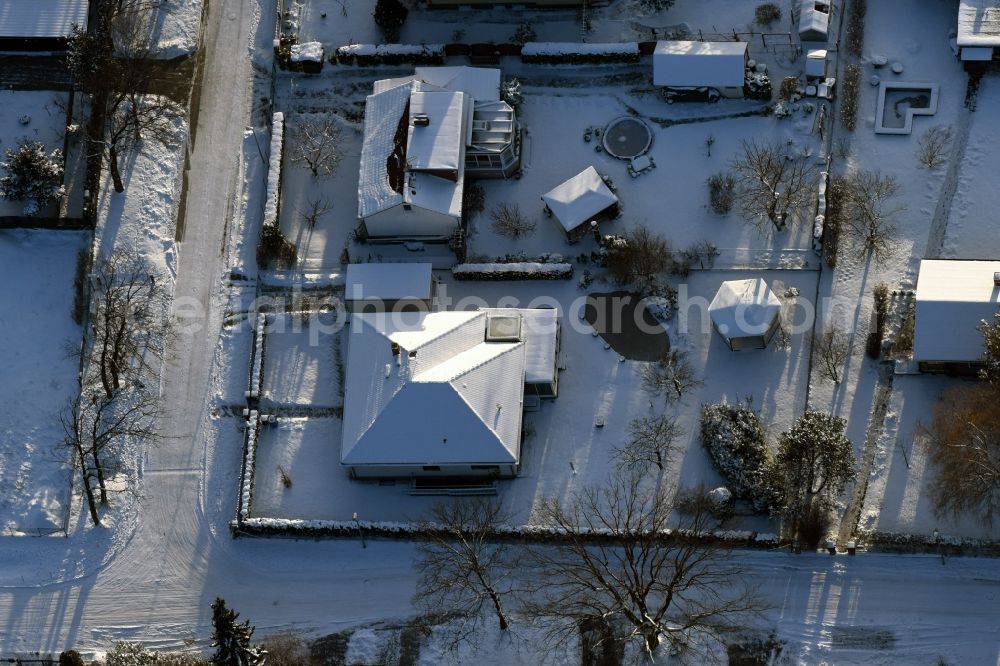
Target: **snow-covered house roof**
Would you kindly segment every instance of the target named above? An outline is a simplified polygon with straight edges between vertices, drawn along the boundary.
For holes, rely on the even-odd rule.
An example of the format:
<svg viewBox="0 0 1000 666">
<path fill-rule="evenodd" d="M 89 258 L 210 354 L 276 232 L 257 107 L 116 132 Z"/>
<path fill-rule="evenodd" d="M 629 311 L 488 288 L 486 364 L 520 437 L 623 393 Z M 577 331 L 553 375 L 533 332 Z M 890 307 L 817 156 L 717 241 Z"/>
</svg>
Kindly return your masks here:
<svg viewBox="0 0 1000 666">
<path fill-rule="evenodd" d="M 916 292 L 915 333 L 913 356 L 916 361 L 973 362 L 981 360 L 983 353 L 983 337 L 976 328 L 982 320 L 990 320 L 1000 308 L 1000 287 L 994 284 L 994 275 L 1000 271 L 1000 261 L 926 260 L 921 261 Z"/>
<path fill-rule="evenodd" d="M 724 281 L 707 309 L 716 330 L 727 340 L 759 337 L 768 332 L 780 314 L 781 302 L 762 278 Z"/>
<path fill-rule="evenodd" d="M 352 300 L 383 300 L 418 299 L 424 300 L 432 298 L 432 263 L 361 263 L 348 265 L 346 273 L 345 298 Z"/>
<path fill-rule="evenodd" d="M 800 7 L 800 17 L 798 30 L 800 39 L 807 41 L 826 40 L 828 33 L 830 10 L 830 3 L 823 0 L 802 0 Z"/>
<path fill-rule="evenodd" d="M 358 216 L 363 219 L 405 203 L 456 217 L 460 216 L 464 178 L 464 127 L 472 117 L 466 107 L 467 99 L 464 94 L 449 92 L 419 81 L 408 80 L 400 85 L 381 90 L 367 97 L 359 174 L 358 197 Z M 426 135 L 412 132 L 414 112 L 411 97 L 418 96 L 418 105 L 427 105 L 430 113 L 444 113 L 421 131 L 444 125 L 459 136 L 457 140 L 460 160 L 454 161 L 455 141 L 450 141 L 446 147 L 439 150 L 422 138 Z M 448 164 L 453 172 L 444 177 L 418 171 L 436 164 Z M 441 104 L 421 96 L 431 92 L 444 94 Z M 461 113 L 453 113 L 454 104 L 462 104 Z M 400 132 L 405 123 L 405 131 L 402 143 Z M 408 154 L 412 145 L 414 155 Z M 410 168 L 411 161 L 418 169 Z M 464 120 L 456 125 L 459 117 Z"/>
<path fill-rule="evenodd" d="M 662 41 L 657 41 L 653 57 L 653 79 L 655 85 L 674 87 L 706 87 L 727 88 L 740 87 L 744 85 L 747 43 L 737 42 Z"/>
<path fill-rule="evenodd" d="M 69 36 L 75 23 L 82 29 L 86 29 L 88 18 L 89 0 L 13 0 L 6 2 L 0 2 L 0 38 L 57 38 Z"/>
<path fill-rule="evenodd" d="M 549 191 L 541 197 L 556 219 L 567 232 L 571 231 L 600 213 L 617 204 L 619 199 L 608 187 L 594 167 L 590 166 L 583 171 Z"/>
<path fill-rule="evenodd" d="M 470 96 L 476 103 L 483 102 L 496 101 L 500 99 L 499 92 L 501 73 L 500 69 L 463 66 L 453 66 L 451 67 L 416 67 L 414 77 L 430 84 L 454 91 L 462 92 Z"/>
<path fill-rule="evenodd" d="M 424 171 L 452 175 L 456 178 L 464 161 L 465 129 L 469 124 L 465 116 L 467 107 L 471 112 L 471 106 L 467 106 L 465 93 L 448 91 L 413 91 L 410 96 L 406 157 L 407 168 L 412 171 Z"/>
<path fill-rule="evenodd" d="M 352 317 L 346 365 L 347 371 L 341 462 L 346 465 L 516 464 L 519 460 L 526 345 L 522 342 L 486 342 L 486 313 L 477 311 L 398 314 L 359 314 Z"/>
<path fill-rule="evenodd" d="M 555 380 L 560 322 L 559 312 L 554 308 L 487 308 L 483 310 L 489 315 L 494 314 L 509 316 L 519 316 L 521 320 L 521 338 L 525 344 L 525 383 L 551 383 Z"/>
<path fill-rule="evenodd" d="M 957 45 L 977 47 L 1000 46 L 1000 0 L 961 0 L 959 4 L 957 23 Z"/>
</svg>

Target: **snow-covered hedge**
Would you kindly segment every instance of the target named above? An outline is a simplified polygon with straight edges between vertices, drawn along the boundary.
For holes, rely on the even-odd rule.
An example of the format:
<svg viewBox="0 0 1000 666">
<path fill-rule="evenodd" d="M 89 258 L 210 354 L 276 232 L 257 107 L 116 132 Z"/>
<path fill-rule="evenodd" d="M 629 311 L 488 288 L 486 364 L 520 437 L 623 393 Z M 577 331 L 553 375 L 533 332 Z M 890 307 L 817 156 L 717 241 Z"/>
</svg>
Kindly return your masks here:
<svg viewBox="0 0 1000 666">
<path fill-rule="evenodd" d="M 331 62 L 342 64 L 370 65 L 375 64 L 444 64 L 444 44 L 352 44 L 338 47 L 331 58 Z"/>
<path fill-rule="evenodd" d="M 982 539 L 941 534 L 935 539 L 932 535 L 874 531 L 862 531 L 858 535 L 858 542 L 863 543 L 867 551 L 902 553 L 942 553 L 946 555 L 962 555 L 1000 557 L 1000 541 L 996 540 Z"/>
<path fill-rule="evenodd" d="M 459 280 L 485 280 L 500 281 L 523 280 L 558 279 L 568 279 L 572 277 L 573 271 L 573 264 L 563 263 L 513 262 L 511 263 L 472 263 L 458 264 L 452 268 L 453 276 Z"/>
<path fill-rule="evenodd" d="M 260 312 L 255 323 L 254 338 L 254 345 L 251 353 L 249 386 L 246 395 L 248 402 L 259 399 L 261 387 L 264 351 L 265 331 L 267 315 Z"/>
<path fill-rule="evenodd" d="M 640 53 L 638 42 L 612 43 L 532 42 L 524 45 L 521 50 L 522 61 L 528 63 L 576 63 L 599 62 L 638 62 Z"/>
<path fill-rule="evenodd" d="M 778 496 L 765 434 L 757 415 L 748 401 L 734 405 L 724 403 L 703 404 L 701 418 L 701 441 L 717 469 L 726 480 L 729 487 L 736 497 L 749 501 L 757 511 L 764 511 L 778 505 Z"/>
<path fill-rule="evenodd" d="M 324 62 L 324 54 L 322 44 L 318 42 L 307 42 L 299 44 L 293 44 L 288 48 L 287 57 L 282 59 L 280 63 L 282 67 L 292 71 L 315 74 L 321 72 Z"/>
<path fill-rule="evenodd" d="M 245 423 L 244 452 L 243 467 L 241 477 L 240 500 L 238 510 L 238 521 L 244 521 L 249 518 L 252 498 L 253 479 L 255 467 L 255 459 L 260 422 L 257 410 L 251 410 Z"/>
<path fill-rule="evenodd" d="M 253 536 L 271 536 L 308 538 L 337 537 L 356 538 L 360 537 L 417 538 L 437 533 L 435 526 L 425 526 L 415 522 L 334 520 L 319 520 L 253 517 L 245 518 L 241 515 L 239 520 L 229 526 L 236 535 Z M 762 533 L 746 530 L 715 530 L 698 535 L 707 541 L 747 547 L 758 547 L 771 548 L 779 542 L 778 536 L 772 533 Z M 505 540 L 555 541 L 565 537 L 567 533 L 560 529 L 536 525 L 512 526 L 499 526 L 493 534 L 493 538 Z M 597 531 L 585 533 L 596 542 L 607 539 L 609 534 Z M 666 543 L 672 538 L 674 530 L 665 530 L 660 536 Z"/>
<path fill-rule="evenodd" d="M 267 181 L 267 187 L 263 223 L 267 225 L 277 225 L 279 208 L 281 172 L 284 126 L 284 120 L 283 113 L 279 111 L 273 114 Z"/>
</svg>

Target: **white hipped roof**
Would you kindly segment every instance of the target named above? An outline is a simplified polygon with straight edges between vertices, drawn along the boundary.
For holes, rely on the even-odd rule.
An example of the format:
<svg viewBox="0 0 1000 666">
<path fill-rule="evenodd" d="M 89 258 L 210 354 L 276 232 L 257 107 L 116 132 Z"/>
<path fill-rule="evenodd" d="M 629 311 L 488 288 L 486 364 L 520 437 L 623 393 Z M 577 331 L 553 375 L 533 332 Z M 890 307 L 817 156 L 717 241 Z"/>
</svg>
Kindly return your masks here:
<svg viewBox="0 0 1000 666">
<path fill-rule="evenodd" d="M 608 187 L 594 167 L 590 167 L 554 188 L 541 197 L 564 229 L 569 232 L 608 208 L 618 203 L 618 198 Z"/>
<path fill-rule="evenodd" d="M 69 36 L 75 23 L 82 29 L 86 29 L 88 20 L 89 0 L 6 0 L 0 3 L 0 37 L 9 38 L 55 38 Z"/>
<path fill-rule="evenodd" d="M 369 300 L 430 299 L 432 295 L 432 263 L 360 263 L 362 264 L 348 264 L 346 274 L 345 297 L 350 300 Z"/>
<path fill-rule="evenodd" d="M 727 341 L 742 338 L 756 338 L 766 333 L 780 314 L 781 302 L 762 278 L 735 280 L 723 282 L 708 308 L 709 314 L 716 329 Z"/>
<path fill-rule="evenodd" d="M 452 104 L 459 103 L 463 105 L 460 117 L 471 117 L 471 110 L 466 109 L 466 98 L 462 94 L 449 92 L 422 82 L 406 79 L 401 85 L 381 89 L 367 98 L 359 174 L 358 197 L 358 217 L 363 219 L 404 203 L 458 218 L 461 214 L 462 196 L 464 180 L 464 161 L 463 120 L 456 127 Z M 450 130 L 457 131 L 457 140 L 460 159 L 454 160 L 454 140 L 440 150 L 418 137 L 412 145 L 415 154 L 409 155 L 411 126 L 407 133 L 406 159 L 417 164 L 452 164 L 459 174 L 455 180 L 406 169 L 405 184 L 401 192 L 394 191 L 390 183 L 386 161 L 396 148 L 395 141 L 400 122 L 410 122 L 410 117 L 403 118 L 412 96 L 428 92 L 439 92 L 444 95 L 441 104 L 421 98 L 420 104 L 428 103 L 438 111 L 444 110 L 445 116 L 438 119 L 438 130 L 442 129 L 441 122 L 445 122 Z M 420 130 L 431 129 L 435 124 L 433 118 L 430 126 Z"/>
<path fill-rule="evenodd" d="M 555 381 L 560 321 L 559 311 L 554 308 L 485 308 L 486 314 L 520 315 L 522 323 L 522 339 L 525 344 L 525 383 L 549 384 Z"/>
<path fill-rule="evenodd" d="M 476 311 L 396 314 L 356 314 L 351 321 L 346 366 L 346 385 L 341 462 L 346 465 L 384 465 L 515 464 L 519 461 L 525 358 L 524 342 L 485 342 L 486 313 Z"/>
<path fill-rule="evenodd" d="M 972 362 L 981 360 L 983 355 L 983 338 L 977 327 L 982 320 L 992 321 L 994 315 L 1000 308 L 1000 288 L 993 285 L 994 272 L 1000 272 L 1000 261 L 921 260 L 916 293 L 914 361 L 939 361 Z"/>
<path fill-rule="evenodd" d="M 654 50 L 653 63 L 653 79 L 655 85 L 674 87 L 714 87 L 718 88 L 739 87 L 744 86 L 747 43 L 735 42 L 662 41 L 658 41 Z"/>
<path fill-rule="evenodd" d="M 454 91 L 462 92 L 468 95 L 476 102 L 496 101 L 500 99 L 499 90 L 501 75 L 501 70 L 494 68 L 484 68 L 464 66 L 455 66 L 451 67 L 416 67 L 414 77 L 430 84 Z"/>
<path fill-rule="evenodd" d="M 958 46 L 1000 46 L 1000 0 L 961 0 L 959 4 L 957 23 L 957 36 L 956 40 Z"/>
</svg>

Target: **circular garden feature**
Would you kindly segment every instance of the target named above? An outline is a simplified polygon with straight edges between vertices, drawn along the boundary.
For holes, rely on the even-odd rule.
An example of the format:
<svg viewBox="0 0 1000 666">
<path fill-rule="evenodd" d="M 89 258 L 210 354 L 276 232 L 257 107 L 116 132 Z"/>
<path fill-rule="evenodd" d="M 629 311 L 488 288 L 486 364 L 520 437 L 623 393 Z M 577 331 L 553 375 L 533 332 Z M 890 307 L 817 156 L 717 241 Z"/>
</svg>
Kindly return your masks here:
<svg viewBox="0 0 1000 666">
<path fill-rule="evenodd" d="M 642 120 L 628 116 L 624 116 L 611 121 L 606 127 L 603 133 L 602 140 L 604 148 L 608 154 L 621 159 L 632 159 L 645 153 L 650 147 L 652 140 L 652 133 L 649 127 Z"/>
</svg>

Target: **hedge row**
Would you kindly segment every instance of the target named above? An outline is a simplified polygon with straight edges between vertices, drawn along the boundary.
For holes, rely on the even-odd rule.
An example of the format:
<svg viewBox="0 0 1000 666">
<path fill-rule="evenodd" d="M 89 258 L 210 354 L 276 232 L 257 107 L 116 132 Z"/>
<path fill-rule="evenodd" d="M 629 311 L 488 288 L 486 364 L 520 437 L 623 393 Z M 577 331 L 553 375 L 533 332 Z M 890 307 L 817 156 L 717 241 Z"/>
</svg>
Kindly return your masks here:
<svg viewBox="0 0 1000 666">
<path fill-rule="evenodd" d="M 405 64 L 444 64 L 445 48 L 443 44 L 422 45 L 400 44 L 352 44 L 337 48 L 330 59 L 331 63 L 352 65 Z"/>
<path fill-rule="evenodd" d="M 515 263 L 474 263 L 458 264 L 452 268 L 452 275 L 459 280 L 500 281 L 569 279 L 573 276 L 573 264 L 565 263 L 513 262 Z"/>
<path fill-rule="evenodd" d="M 466 56 L 490 59 L 505 56 L 520 57 L 524 63 L 569 64 L 621 62 L 638 62 L 642 50 L 636 42 L 592 44 L 582 43 L 533 42 L 523 45 L 504 43 L 500 44 L 480 43 L 472 44 L 456 43 L 427 45 L 423 44 L 354 44 L 338 47 L 330 57 L 330 63 L 352 65 L 443 64 L 446 56 Z"/>
</svg>

